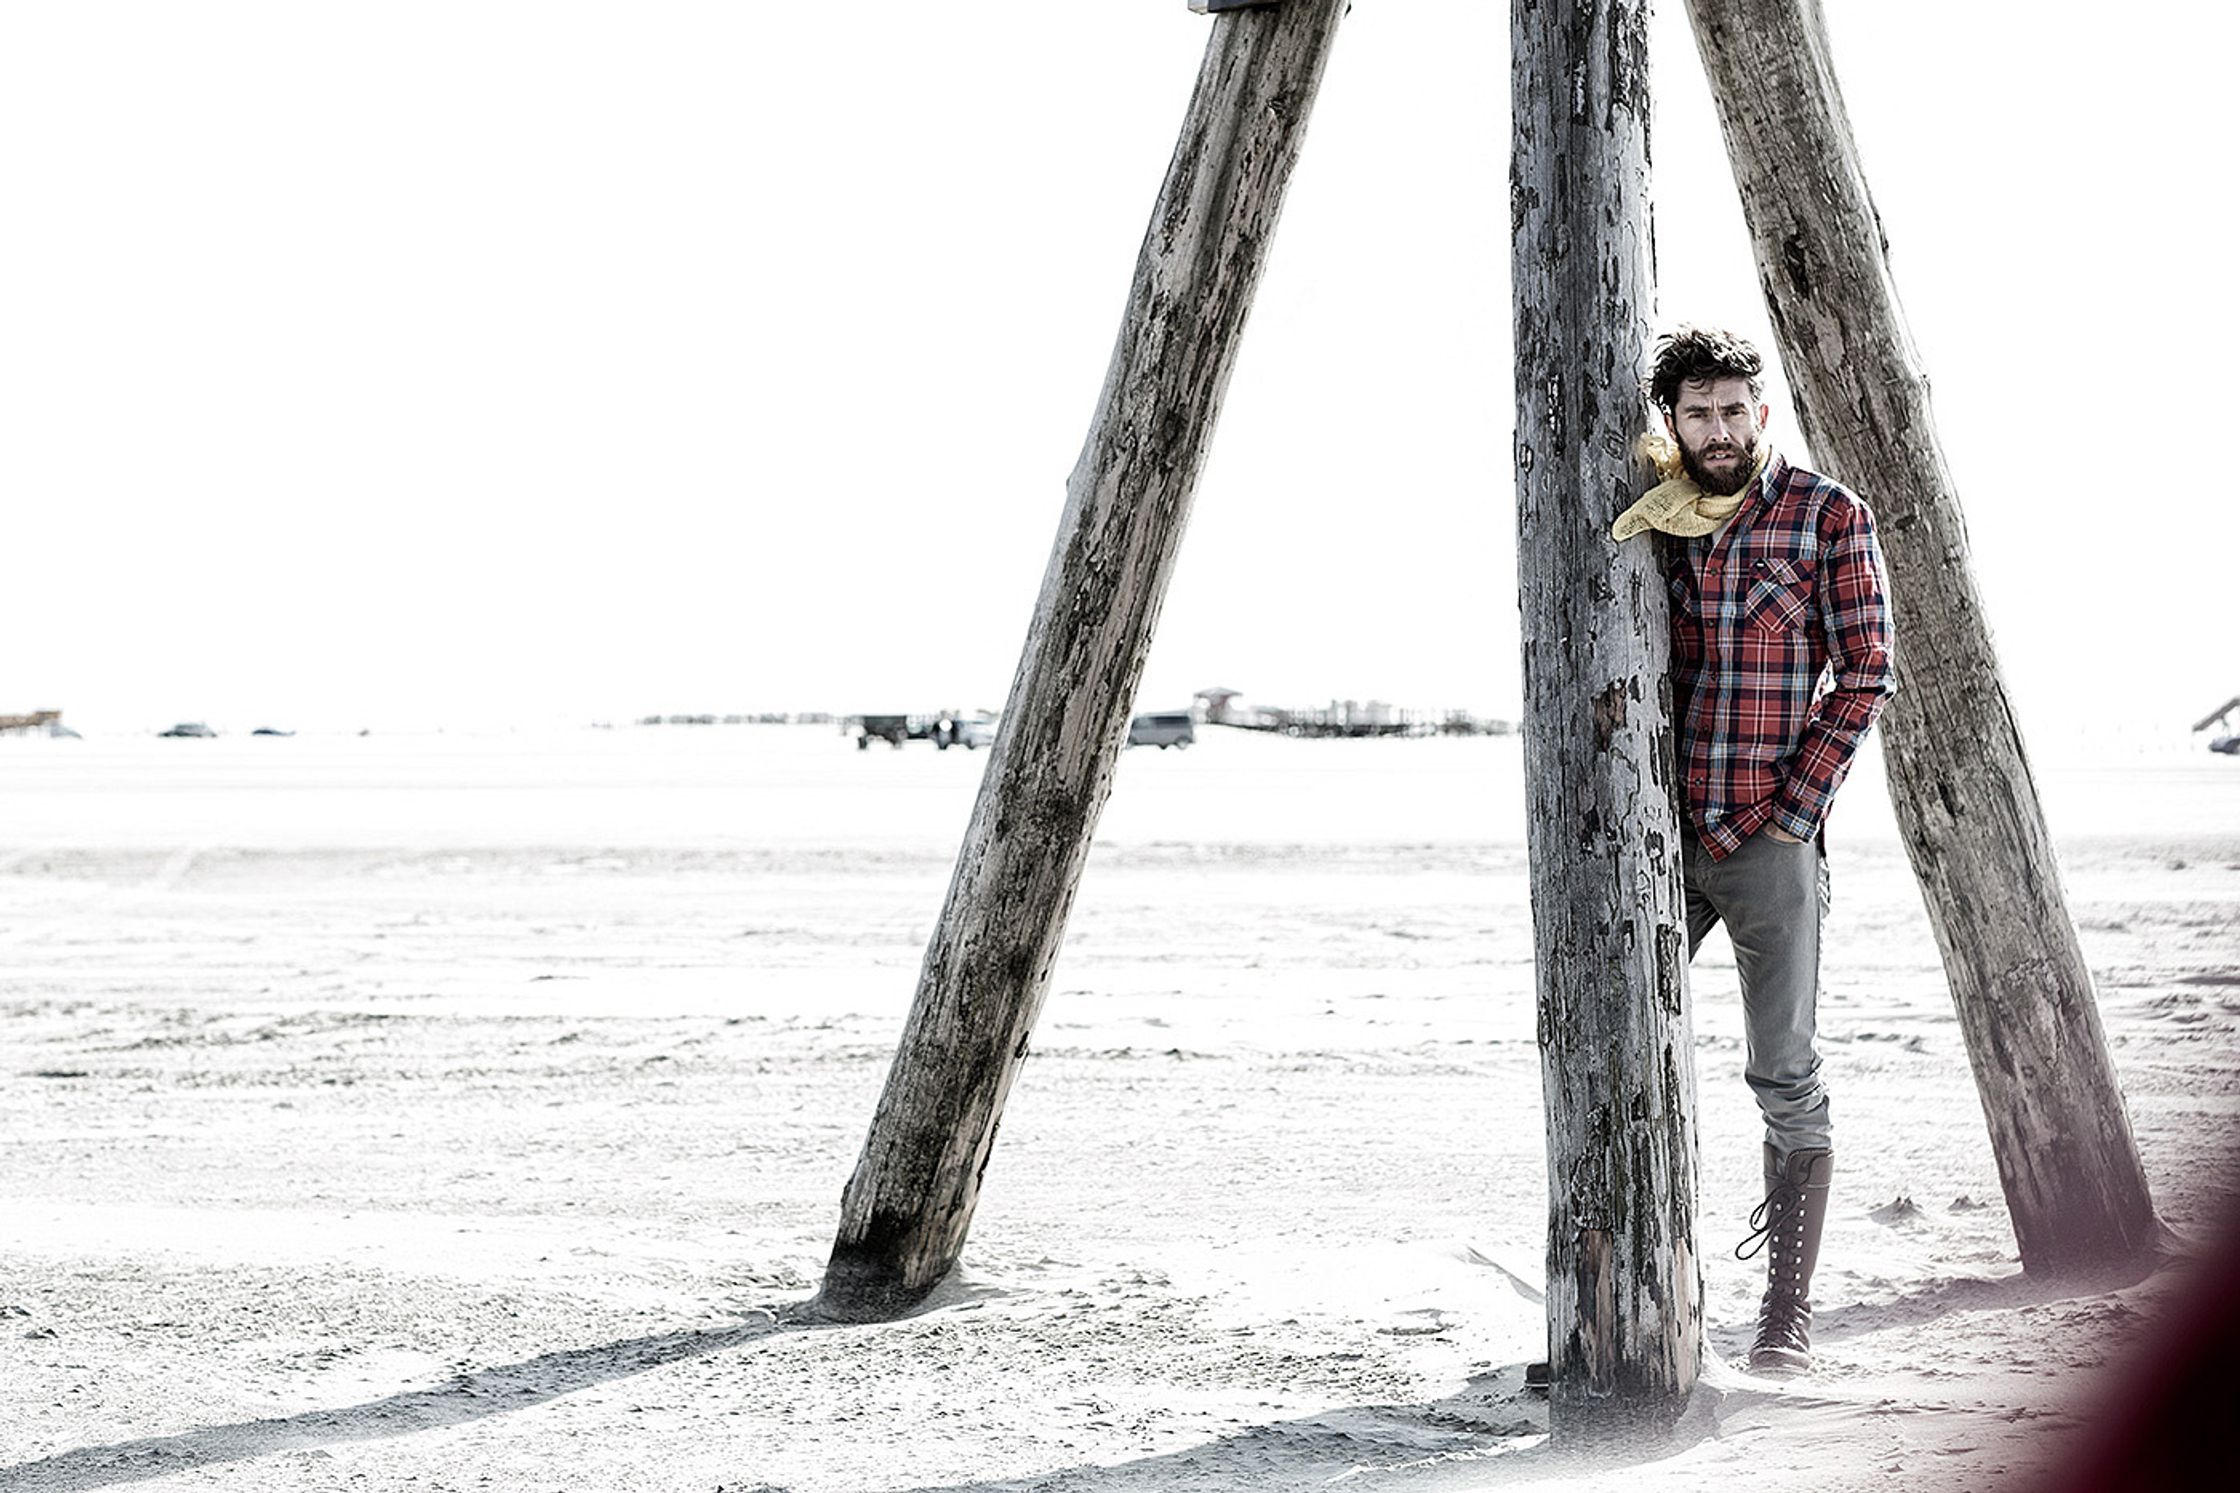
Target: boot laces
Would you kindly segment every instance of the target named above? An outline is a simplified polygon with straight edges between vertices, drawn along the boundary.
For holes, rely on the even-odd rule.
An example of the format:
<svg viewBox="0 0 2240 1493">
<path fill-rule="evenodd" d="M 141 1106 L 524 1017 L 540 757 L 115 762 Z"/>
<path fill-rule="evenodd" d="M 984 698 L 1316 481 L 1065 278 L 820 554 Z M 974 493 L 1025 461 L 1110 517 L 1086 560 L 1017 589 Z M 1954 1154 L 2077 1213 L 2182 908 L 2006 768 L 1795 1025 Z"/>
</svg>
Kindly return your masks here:
<svg viewBox="0 0 2240 1493">
<path fill-rule="evenodd" d="M 1783 1176 L 1748 1217 L 1752 1231 L 1735 1249 L 1736 1259 L 1747 1261 L 1774 1243 L 1781 1227 L 1794 1216 L 1804 1201 L 1803 1187 Z"/>
</svg>

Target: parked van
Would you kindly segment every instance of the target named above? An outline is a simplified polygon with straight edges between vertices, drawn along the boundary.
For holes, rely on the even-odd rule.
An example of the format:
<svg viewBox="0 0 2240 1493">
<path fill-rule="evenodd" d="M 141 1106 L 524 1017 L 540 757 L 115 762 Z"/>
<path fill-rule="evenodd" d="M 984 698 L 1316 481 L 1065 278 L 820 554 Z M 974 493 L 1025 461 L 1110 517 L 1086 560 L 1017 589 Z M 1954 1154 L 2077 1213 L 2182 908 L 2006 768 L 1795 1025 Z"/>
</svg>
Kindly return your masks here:
<svg viewBox="0 0 2240 1493">
<path fill-rule="evenodd" d="M 1193 719 L 1188 711 L 1142 713 L 1131 720 L 1127 741 L 1128 746 L 1154 746 L 1164 750 L 1169 747 L 1188 748 L 1195 740 Z"/>
</svg>

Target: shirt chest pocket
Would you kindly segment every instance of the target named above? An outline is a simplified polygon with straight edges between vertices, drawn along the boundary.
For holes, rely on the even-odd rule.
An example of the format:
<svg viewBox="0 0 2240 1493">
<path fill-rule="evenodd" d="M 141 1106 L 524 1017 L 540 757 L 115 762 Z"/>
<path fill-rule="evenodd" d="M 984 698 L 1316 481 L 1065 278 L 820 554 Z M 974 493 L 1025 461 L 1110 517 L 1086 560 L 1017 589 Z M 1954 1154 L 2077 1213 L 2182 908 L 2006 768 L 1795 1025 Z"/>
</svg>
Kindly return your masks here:
<svg viewBox="0 0 2240 1493">
<path fill-rule="evenodd" d="M 1811 616 L 1816 576 L 1810 567 L 1786 558 L 1770 558 L 1753 561 L 1741 613 L 1744 627 L 1762 632 L 1790 632 L 1801 628 Z"/>
</svg>

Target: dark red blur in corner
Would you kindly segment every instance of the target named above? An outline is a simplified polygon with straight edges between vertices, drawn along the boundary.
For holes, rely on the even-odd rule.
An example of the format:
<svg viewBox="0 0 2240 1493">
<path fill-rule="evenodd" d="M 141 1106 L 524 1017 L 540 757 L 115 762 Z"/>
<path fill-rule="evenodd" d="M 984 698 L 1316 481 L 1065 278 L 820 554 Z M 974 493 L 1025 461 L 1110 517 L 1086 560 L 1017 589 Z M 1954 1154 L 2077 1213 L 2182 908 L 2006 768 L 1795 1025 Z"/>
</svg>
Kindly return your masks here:
<svg viewBox="0 0 2240 1493">
<path fill-rule="evenodd" d="M 2234 1206 L 2194 1257 L 2171 1266 L 2178 1282 L 2157 1323 L 2100 1377 L 2097 1394 L 2073 1407 L 2088 1428 L 2056 1458 L 2050 1477 L 2028 1484 L 2053 1493 L 2229 1493 L 2240 1488 L 2240 1302 L 2240 1206 Z"/>
</svg>

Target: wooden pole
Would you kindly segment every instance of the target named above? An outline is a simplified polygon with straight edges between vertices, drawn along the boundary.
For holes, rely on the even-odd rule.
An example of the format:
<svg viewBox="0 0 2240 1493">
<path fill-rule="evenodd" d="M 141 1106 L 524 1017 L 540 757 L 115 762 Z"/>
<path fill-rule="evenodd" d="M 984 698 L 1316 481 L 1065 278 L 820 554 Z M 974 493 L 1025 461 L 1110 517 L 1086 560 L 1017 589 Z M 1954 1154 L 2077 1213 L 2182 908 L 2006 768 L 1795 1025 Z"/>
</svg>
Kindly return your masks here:
<svg viewBox="0 0 2240 1493">
<path fill-rule="evenodd" d="M 1816 462 L 1874 506 L 1891 581 L 1899 689 L 1883 718 L 1891 796 L 1947 971 L 2025 1269 L 2038 1274 L 2139 1259 L 2162 1237 L 2098 1016 L 2093 986 L 2067 906 L 2055 855 L 1972 575 L 1961 505 L 1938 442 L 1927 385 L 1898 303 L 1883 232 L 1854 145 L 1817 0 L 1689 0 L 1689 15 L 1710 80 L 1801 430 Z"/>
<path fill-rule="evenodd" d="M 1615 544 L 1610 522 L 1650 484 L 1642 378 L 1653 304 L 1648 148 L 1650 101 L 1646 0 L 1512 0 L 1512 198 L 1516 416 L 1515 461 L 1526 714 L 1524 741 L 1538 1008 L 1551 1183 L 1547 1306 L 1555 1426 L 1668 1421 L 1680 1412 L 1701 1367 L 1701 1276 L 1694 1245 L 1696 1182 L 1695 1088 L 1670 691 L 1668 612 L 1652 546 Z"/>
<path fill-rule="evenodd" d="M 815 1310 L 838 1320 L 883 1320 L 911 1309 L 949 1273 L 961 1253 L 1006 1097 L 1025 1052 L 1119 752 L 1194 490 L 1345 0 L 1291 0 L 1275 7 L 1236 9 L 1217 17 L 1178 142 L 1138 258 L 1127 309 L 1093 423 L 1068 487 L 1066 505 L 1014 683 L 897 1054 L 842 1204 L 840 1225 Z"/>
</svg>

